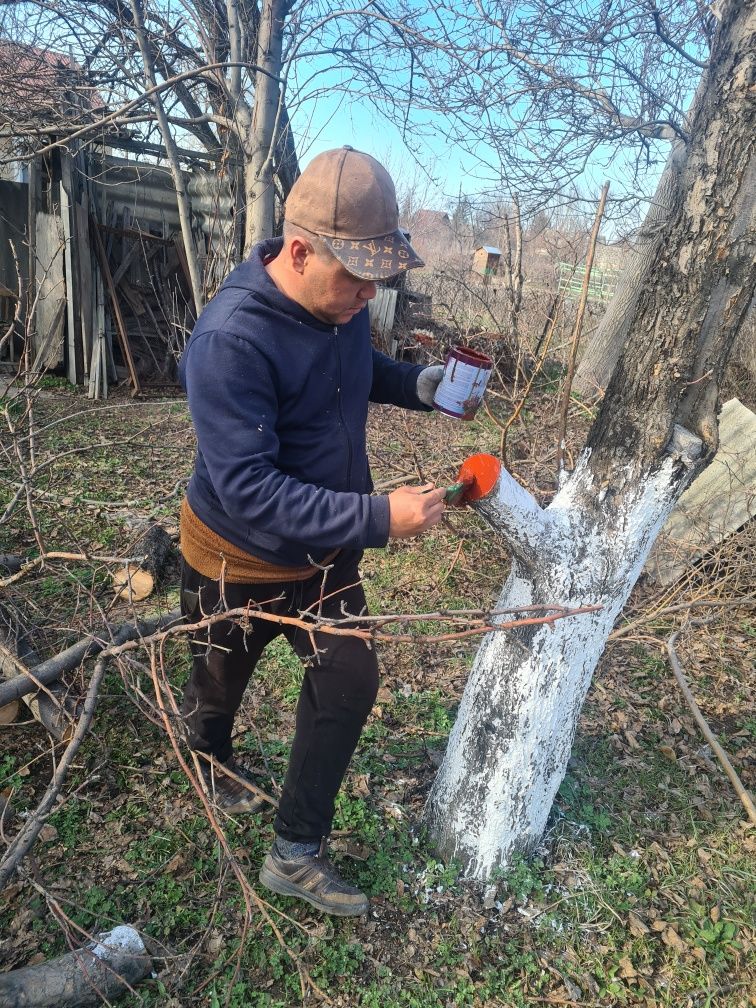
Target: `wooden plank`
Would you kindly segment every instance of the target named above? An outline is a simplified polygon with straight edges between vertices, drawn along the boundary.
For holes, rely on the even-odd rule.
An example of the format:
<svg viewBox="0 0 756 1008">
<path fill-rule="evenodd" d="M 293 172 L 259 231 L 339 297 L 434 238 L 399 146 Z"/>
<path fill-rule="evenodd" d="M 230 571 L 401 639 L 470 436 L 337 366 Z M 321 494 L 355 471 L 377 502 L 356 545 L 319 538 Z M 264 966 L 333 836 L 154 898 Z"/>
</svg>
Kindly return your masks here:
<svg viewBox="0 0 756 1008">
<path fill-rule="evenodd" d="M 191 278 L 188 261 L 184 245 L 181 237 L 177 235 L 174 238 L 173 243 L 178 257 L 178 261 L 184 278 L 190 292 L 192 289 Z"/>
<path fill-rule="evenodd" d="M 79 305 L 79 268 L 75 237 L 76 233 L 73 218 L 72 194 L 73 188 L 71 173 L 70 155 L 62 151 L 61 160 L 62 177 L 60 184 L 60 197 L 61 219 L 65 244 L 64 253 L 64 268 L 67 308 L 66 351 L 66 368 L 69 381 L 74 385 L 79 384 L 83 379 L 83 359 Z"/>
<path fill-rule="evenodd" d="M 90 229 L 100 270 L 108 292 L 114 317 L 121 350 L 131 378 L 134 395 L 141 391 L 129 344 L 125 326 L 105 251 L 99 231 L 97 222 L 94 218 L 90 218 Z"/>
<path fill-rule="evenodd" d="M 383 339 L 387 340 L 393 327 L 398 293 L 396 289 L 381 287 L 376 290 L 376 295 L 369 303 L 369 312 L 371 325 Z"/>
<path fill-rule="evenodd" d="M 64 298 L 58 302 L 55 315 L 50 322 L 50 326 L 47 334 L 42 335 L 33 359 L 32 370 L 44 369 L 47 357 L 58 353 L 57 348 L 62 347 L 63 340 L 66 310 L 67 306 Z"/>
<path fill-rule="evenodd" d="M 647 565 L 648 576 L 664 585 L 673 584 L 693 562 L 756 516 L 756 415 L 735 398 L 728 401 L 722 409 L 719 428 L 720 446 L 712 462 L 683 494 L 658 539 Z"/>
<path fill-rule="evenodd" d="M 108 393 L 107 370 L 107 351 L 105 325 L 104 294 L 102 278 L 98 271 L 94 278 L 95 309 L 94 318 L 94 338 L 89 376 L 89 398 L 100 399 L 106 399 Z"/>
<path fill-rule="evenodd" d="M 55 367 L 63 361 L 63 329 L 59 324 L 59 305 L 66 307 L 66 296 L 64 280 L 64 242 L 61 219 L 55 214 L 37 212 L 35 218 L 36 233 L 35 238 L 36 256 L 29 256 L 35 259 L 34 266 L 35 281 L 37 285 L 37 299 L 33 340 L 33 357 L 41 368 Z M 44 355 L 39 351 L 44 347 Z M 50 339 L 52 333 L 56 339 Z"/>
<path fill-rule="evenodd" d="M 93 284 L 93 268 L 89 238 L 89 194 L 84 190 L 81 203 L 74 204 L 79 272 L 79 312 L 84 373 L 88 373 L 88 365 L 92 352 L 94 341 L 94 318 L 95 310 Z"/>
</svg>

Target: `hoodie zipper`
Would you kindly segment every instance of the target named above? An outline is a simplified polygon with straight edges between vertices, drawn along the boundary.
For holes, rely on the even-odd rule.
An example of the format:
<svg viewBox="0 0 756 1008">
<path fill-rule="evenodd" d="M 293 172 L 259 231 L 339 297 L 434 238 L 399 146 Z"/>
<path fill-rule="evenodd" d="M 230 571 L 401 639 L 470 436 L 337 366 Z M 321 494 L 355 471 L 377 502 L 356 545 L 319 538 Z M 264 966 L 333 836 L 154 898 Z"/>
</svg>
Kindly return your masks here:
<svg viewBox="0 0 756 1008">
<path fill-rule="evenodd" d="M 351 486 L 352 450 L 351 440 L 344 417 L 342 407 L 342 372 L 340 346 L 338 329 L 335 325 L 333 330 L 335 341 L 338 372 L 337 370 L 338 379 L 337 398 L 339 419 L 346 438 L 347 448 L 347 468 L 346 485 L 345 489 L 348 491 Z"/>
</svg>

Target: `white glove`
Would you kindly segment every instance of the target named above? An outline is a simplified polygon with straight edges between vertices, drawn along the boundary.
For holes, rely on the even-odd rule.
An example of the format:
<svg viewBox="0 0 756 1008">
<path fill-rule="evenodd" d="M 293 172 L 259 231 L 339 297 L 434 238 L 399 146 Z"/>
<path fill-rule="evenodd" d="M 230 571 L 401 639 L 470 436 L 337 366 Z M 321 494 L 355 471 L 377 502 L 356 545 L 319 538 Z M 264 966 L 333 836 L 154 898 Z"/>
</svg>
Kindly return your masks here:
<svg viewBox="0 0 756 1008">
<path fill-rule="evenodd" d="M 434 365 L 423 369 L 419 374 L 417 380 L 416 391 L 418 397 L 425 405 L 432 406 L 436 390 L 442 379 L 444 371 L 444 365 Z"/>
</svg>

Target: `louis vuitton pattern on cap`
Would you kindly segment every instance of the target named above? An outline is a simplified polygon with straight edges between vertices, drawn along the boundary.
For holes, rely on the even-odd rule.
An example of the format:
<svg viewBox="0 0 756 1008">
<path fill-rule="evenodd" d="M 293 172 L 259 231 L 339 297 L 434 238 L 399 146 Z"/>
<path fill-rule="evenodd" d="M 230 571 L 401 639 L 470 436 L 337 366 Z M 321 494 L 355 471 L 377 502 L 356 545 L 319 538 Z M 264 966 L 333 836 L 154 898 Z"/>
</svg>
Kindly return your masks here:
<svg viewBox="0 0 756 1008">
<path fill-rule="evenodd" d="M 324 152 L 313 159 L 293 186 L 285 205 L 285 220 L 319 236 L 333 254 L 351 274 L 359 278 L 373 280 L 384 280 L 402 273 L 408 269 L 424 265 L 399 227 L 398 207 L 393 181 L 381 164 L 369 155 L 347 146 Z"/>
</svg>

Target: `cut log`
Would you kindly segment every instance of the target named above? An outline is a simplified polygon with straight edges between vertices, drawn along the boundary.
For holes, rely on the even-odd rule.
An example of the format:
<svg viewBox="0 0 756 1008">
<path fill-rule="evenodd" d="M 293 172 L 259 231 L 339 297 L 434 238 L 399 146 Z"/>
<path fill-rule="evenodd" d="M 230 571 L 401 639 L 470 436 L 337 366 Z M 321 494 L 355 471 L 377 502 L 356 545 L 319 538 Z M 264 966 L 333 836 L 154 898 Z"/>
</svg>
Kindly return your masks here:
<svg viewBox="0 0 756 1008">
<path fill-rule="evenodd" d="M 14 970 L 0 975 L 0 1005 L 4 1008 L 84 1008 L 88 1006 L 98 1006 L 121 995 L 152 973 L 152 958 L 138 932 L 130 926 L 120 925 L 111 931 L 98 936 L 98 941 L 47 962 Z"/>
<path fill-rule="evenodd" d="M 169 567 L 176 560 L 177 555 L 172 538 L 160 524 L 153 524 L 139 542 L 135 554 L 138 559 L 140 567 L 150 573 L 158 584 L 163 579 Z"/>
<path fill-rule="evenodd" d="M 116 597 L 131 603 L 141 601 L 150 595 L 154 586 L 154 579 L 150 573 L 134 564 L 129 564 L 114 572 L 112 576 L 113 583 L 116 590 Z"/>
<path fill-rule="evenodd" d="M 116 571 L 112 575 L 117 597 L 132 602 L 140 601 L 149 596 L 155 586 L 159 584 L 176 557 L 176 552 L 171 538 L 162 526 L 153 524 L 138 543 L 135 552 L 136 563 L 131 563 Z"/>
</svg>

